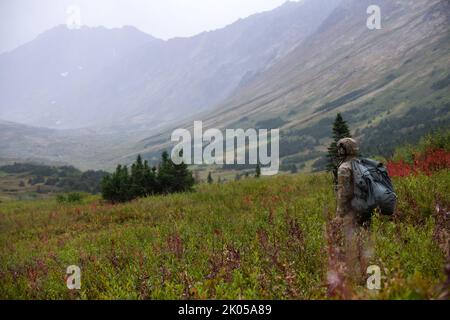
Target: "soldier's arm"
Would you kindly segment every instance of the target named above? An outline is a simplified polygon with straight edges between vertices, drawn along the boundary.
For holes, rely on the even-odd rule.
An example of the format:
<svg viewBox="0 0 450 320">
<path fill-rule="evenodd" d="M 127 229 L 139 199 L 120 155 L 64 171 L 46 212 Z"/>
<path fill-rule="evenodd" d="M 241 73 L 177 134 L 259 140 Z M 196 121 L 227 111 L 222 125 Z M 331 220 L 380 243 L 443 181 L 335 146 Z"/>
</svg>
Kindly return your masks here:
<svg viewBox="0 0 450 320">
<path fill-rule="evenodd" d="M 352 174 L 350 168 L 344 167 L 346 166 L 341 166 L 338 171 L 337 204 L 337 215 L 341 217 L 345 216 L 346 214 L 353 196 L 352 183 Z"/>
</svg>

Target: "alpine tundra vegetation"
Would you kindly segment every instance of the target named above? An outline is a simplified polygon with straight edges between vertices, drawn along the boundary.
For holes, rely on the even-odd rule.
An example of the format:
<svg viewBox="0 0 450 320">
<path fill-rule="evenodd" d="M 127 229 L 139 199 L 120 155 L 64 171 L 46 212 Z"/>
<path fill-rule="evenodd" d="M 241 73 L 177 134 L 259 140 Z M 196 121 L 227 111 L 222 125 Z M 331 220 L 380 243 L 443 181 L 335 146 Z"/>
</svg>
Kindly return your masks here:
<svg viewBox="0 0 450 320">
<path fill-rule="evenodd" d="M 76 203 L 60 202 L 51 199 L 34 201 L 11 201 L 0 203 L 0 297 L 19 299 L 317 299 L 435 299 L 449 297 L 450 261 L 449 249 L 450 233 L 450 172 L 447 160 L 450 150 L 448 135 L 425 140 L 419 146 L 409 146 L 399 149 L 391 165 L 393 180 L 399 200 L 394 217 L 375 215 L 371 224 L 372 260 L 367 262 L 381 269 L 381 290 L 369 290 L 365 284 L 344 276 L 339 256 L 342 237 L 334 215 L 336 200 L 331 175 L 325 173 L 285 175 L 247 179 L 221 184 L 201 184 L 195 186 L 195 192 L 184 194 L 156 195 L 121 204 L 104 203 L 98 196 L 89 196 Z M 394 166 L 402 159 L 407 164 L 410 156 L 430 149 L 443 149 L 447 157 L 436 159 L 441 165 L 431 165 L 405 175 Z M 65 283 L 66 267 L 77 264 L 81 270 L 81 290 L 68 290 Z"/>
</svg>

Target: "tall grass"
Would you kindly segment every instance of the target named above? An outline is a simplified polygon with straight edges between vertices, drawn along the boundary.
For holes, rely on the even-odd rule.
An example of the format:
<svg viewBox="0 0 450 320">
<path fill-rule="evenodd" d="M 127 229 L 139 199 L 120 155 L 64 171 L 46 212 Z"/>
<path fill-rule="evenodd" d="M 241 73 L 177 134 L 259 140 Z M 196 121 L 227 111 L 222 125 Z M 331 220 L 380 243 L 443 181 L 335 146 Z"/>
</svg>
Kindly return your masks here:
<svg viewBox="0 0 450 320">
<path fill-rule="evenodd" d="M 446 170 L 429 176 L 420 175 L 394 179 L 399 196 L 398 210 L 393 218 L 375 217 L 370 236 L 375 250 L 369 263 L 381 266 L 383 278 L 381 291 L 369 291 L 363 283 L 348 283 L 344 277 L 336 282 L 346 290 L 343 296 L 330 289 L 330 253 L 335 252 L 340 242 L 330 231 L 335 209 L 335 198 L 330 177 L 324 174 L 287 176 L 259 179 L 249 179 L 221 185 L 199 185 L 194 193 L 150 197 L 119 205 L 110 205 L 95 197 L 84 198 L 82 203 L 61 203 L 55 200 L 8 202 L 0 204 L 0 298 L 10 299 L 259 299 L 412 298 L 436 298 L 444 295 L 446 276 L 443 270 L 449 255 L 445 251 L 450 205 L 450 172 Z M 66 286 L 66 267 L 77 264 L 81 269 L 82 290 L 69 291 Z"/>
</svg>

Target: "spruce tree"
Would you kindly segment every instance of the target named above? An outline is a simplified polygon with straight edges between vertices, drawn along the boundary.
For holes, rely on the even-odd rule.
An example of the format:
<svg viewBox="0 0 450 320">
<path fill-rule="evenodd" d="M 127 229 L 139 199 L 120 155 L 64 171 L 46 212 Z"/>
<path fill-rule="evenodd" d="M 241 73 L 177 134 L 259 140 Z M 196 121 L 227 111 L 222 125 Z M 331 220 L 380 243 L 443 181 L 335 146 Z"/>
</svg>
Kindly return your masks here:
<svg viewBox="0 0 450 320">
<path fill-rule="evenodd" d="M 105 199 L 110 201 L 114 203 L 119 202 L 124 202 L 129 201 L 135 198 L 132 191 L 132 181 L 130 177 L 128 172 L 128 168 L 125 166 L 118 165 L 115 172 L 111 176 L 107 176 L 103 179 L 102 184 L 102 194 Z"/>
<path fill-rule="evenodd" d="M 116 198 L 118 202 L 125 202 L 133 200 L 133 199 L 137 197 L 133 194 L 132 189 L 132 181 L 127 166 L 122 166 L 118 171 L 116 175 L 115 183 L 116 187 Z"/>
<path fill-rule="evenodd" d="M 338 154 L 337 145 L 338 141 L 344 138 L 351 138 L 351 134 L 346 122 L 340 113 L 338 113 L 334 122 L 332 131 L 333 133 L 333 141 L 328 148 L 328 152 L 327 156 L 328 162 L 327 167 L 327 171 L 333 173 L 333 179 L 334 185 L 337 185 L 338 169 L 340 163 L 340 159 Z"/>
<path fill-rule="evenodd" d="M 259 162 L 256 167 L 255 173 L 255 177 L 258 178 L 261 176 L 261 168 Z"/>
<path fill-rule="evenodd" d="M 132 165 L 131 170 L 131 190 L 132 194 L 136 197 L 144 197 L 146 194 L 145 177 L 145 173 L 144 166 L 141 155 L 138 155 L 137 158 L 136 162 Z"/>
<path fill-rule="evenodd" d="M 298 173 L 298 170 L 295 164 L 292 164 L 290 170 L 291 173 L 294 174 Z"/>
<path fill-rule="evenodd" d="M 157 188 L 156 173 L 155 175 L 156 168 L 154 168 L 150 169 L 148 162 L 149 161 L 144 161 L 143 174 L 143 182 L 145 193 L 146 196 L 155 194 L 157 192 Z"/>
<path fill-rule="evenodd" d="M 213 182 L 213 180 L 211 172 L 209 172 L 208 175 L 207 180 L 208 184 L 212 184 Z"/>
<path fill-rule="evenodd" d="M 172 160 L 169 158 L 169 154 L 165 150 L 162 154 L 162 160 L 160 164 L 160 169 L 159 169 L 157 178 L 160 189 L 160 192 L 165 194 L 179 192 L 183 192 L 190 191 L 194 184 L 194 180 L 192 174 L 188 169 L 187 165 L 183 162 L 178 165 L 174 164 Z"/>
<path fill-rule="evenodd" d="M 111 175 L 108 175 L 104 177 L 101 184 L 101 189 L 102 197 L 107 200 L 112 201 L 113 195 L 113 189 Z"/>
<path fill-rule="evenodd" d="M 191 191 L 193 186 L 195 182 L 191 172 L 188 169 L 187 165 L 183 162 L 177 165 L 170 161 L 172 164 L 172 178 L 174 179 L 172 182 L 172 192 L 184 192 Z"/>
<path fill-rule="evenodd" d="M 173 164 L 170 160 L 169 155 L 167 151 L 164 151 L 161 156 L 161 163 L 159 164 L 159 168 L 157 177 L 159 188 L 158 192 L 165 194 L 171 193 L 173 188 L 172 184 L 173 184 L 174 179 L 173 174 L 173 170 L 172 166 Z"/>
<path fill-rule="evenodd" d="M 118 165 L 114 173 L 103 178 L 102 185 L 102 192 L 103 198 L 112 202 L 125 202 L 137 198 L 155 194 L 164 194 L 190 191 L 194 184 L 194 179 L 186 164 L 175 165 L 169 157 L 168 152 L 163 152 L 161 158 L 158 168 L 154 167 L 150 168 L 148 161 L 143 161 L 141 156 L 139 155 L 131 167 L 131 174 L 126 166 Z"/>
</svg>

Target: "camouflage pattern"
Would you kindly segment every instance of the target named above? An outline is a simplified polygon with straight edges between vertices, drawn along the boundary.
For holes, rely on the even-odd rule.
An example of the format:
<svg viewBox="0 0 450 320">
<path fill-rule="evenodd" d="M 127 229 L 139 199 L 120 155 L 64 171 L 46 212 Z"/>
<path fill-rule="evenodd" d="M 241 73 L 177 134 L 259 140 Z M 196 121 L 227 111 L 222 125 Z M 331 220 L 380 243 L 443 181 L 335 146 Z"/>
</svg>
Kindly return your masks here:
<svg viewBox="0 0 450 320">
<path fill-rule="evenodd" d="M 359 226 L 364 226 L 360 218 L 360 214 L 354 210 L 351 204 L 354 197 L 354 182 L 351 161 L 358 156 L 359 150 L 357 142 L 354 139 L 346 138 L 339 141 L 337 145 L 339 153 L 343 161 L 338 170 L 337 203 L 337 219 L 341 220 L 344 239 L 344 245 L 346 272 L 348 277 L 357 283 L 362 284 L 365 282 L 366 274 L 366 269 L 372 259 L 373 251 L 373 246 L 369 232 Z"/>
<path fill-rule="evenodd" d="M 354 188 L 353 175 L 351 161 L 357 157 L 359 151 L 357 142 L 353 139 L 349 138 L 344 138 L 337 143 L 338 151 L 343 160 L 342 164 L 338 168 L 337 202 L 337 215 L 342 218 L 346 218 L 352 221 L 355 221 L 357 214 L 351 206 L 351 202 L 354 196 Z"/>
</svg>

